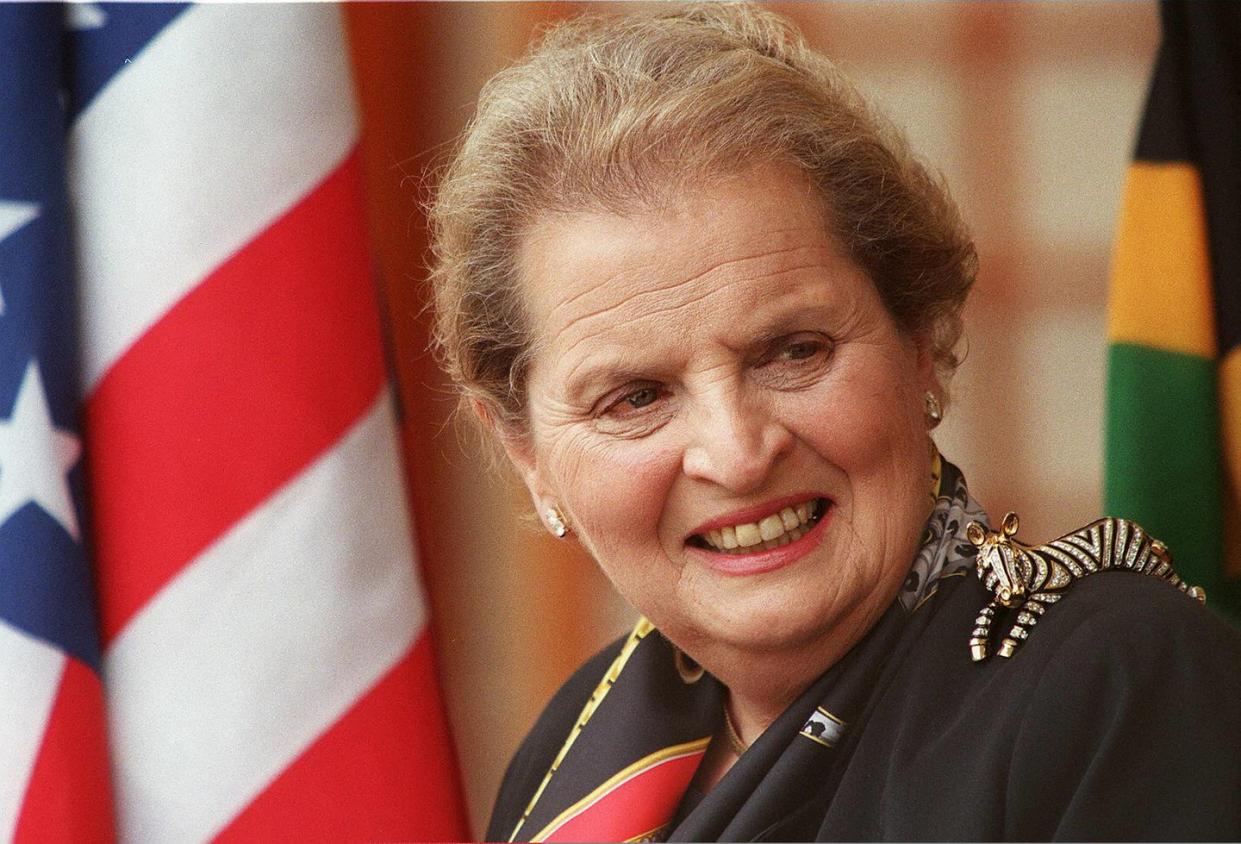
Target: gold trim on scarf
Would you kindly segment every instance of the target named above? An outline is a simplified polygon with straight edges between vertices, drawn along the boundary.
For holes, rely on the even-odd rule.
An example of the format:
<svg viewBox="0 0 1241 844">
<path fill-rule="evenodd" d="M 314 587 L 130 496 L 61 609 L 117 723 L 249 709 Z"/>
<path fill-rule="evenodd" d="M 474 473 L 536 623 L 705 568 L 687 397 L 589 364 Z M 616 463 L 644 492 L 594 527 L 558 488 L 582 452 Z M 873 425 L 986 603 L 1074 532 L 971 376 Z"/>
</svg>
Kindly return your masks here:
<svg viewBox="0 0 1241 844">
<path fill-rule="evenodd" d="M 655 842 L 662 841 L 669 830 L 670 822 L 666 822 L 640 835 L 627 839 L 625 844 L 641 844 L 644 842 Z"/>
<path fill-rule="evenodd" d="M 642 639 L 656 628 L 644 617 L 639 619 L 618 655 L 611 665 L 585 705 L 569 734 L 509 838 L 509 842 L 515 841 L 518 834 L 545 790 L 549 782 L 578 736 L 606 695 Z"/>
</svg>

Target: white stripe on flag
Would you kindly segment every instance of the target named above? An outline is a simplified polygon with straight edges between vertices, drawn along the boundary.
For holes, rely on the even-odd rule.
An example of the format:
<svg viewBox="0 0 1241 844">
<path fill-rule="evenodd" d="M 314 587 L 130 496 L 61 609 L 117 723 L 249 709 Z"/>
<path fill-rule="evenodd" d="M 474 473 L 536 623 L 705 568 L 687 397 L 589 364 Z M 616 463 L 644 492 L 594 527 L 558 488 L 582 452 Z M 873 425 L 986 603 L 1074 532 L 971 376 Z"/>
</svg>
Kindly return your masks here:
<svg viewBox="0 0 1241 844">
<path fill-rule="evenodd" d="M 390 394 L 386 387 L 368 413 L 332 450 L 234 527 L 171 582 L 123 632 L 107 655 L 105 668 L 122 840 L 201 840 L 219 831 L 407 652 L 424 622 L 424 603 L 415 573 Z"/>
<path fill-rule="evenodd" d="M 3 677 L 0 681 L 0 748 L 4 749 L 3 760 L 0 764 L 0 841 L 12 840 L 25 793 L 46 732 L 52 708 L 64 671 L 66 658 L 60 650 L 0 621 L 0 664 L 3 668 Z"/>
<path fill-rule="evenodd" d="M 70 139 L 70 192 L 78 211 L 75 230 L 82 287 L 84 386 L 91 390 L 107 369 L 140 335 L 217 266 L 251 240 L 318 183 L 352 148 L 357 134 L 339 9 L 329 4 L 251 5 L 223 4 L 192 7 L 176 19 L 105 88 L 74 125 Z"/>
</svg>

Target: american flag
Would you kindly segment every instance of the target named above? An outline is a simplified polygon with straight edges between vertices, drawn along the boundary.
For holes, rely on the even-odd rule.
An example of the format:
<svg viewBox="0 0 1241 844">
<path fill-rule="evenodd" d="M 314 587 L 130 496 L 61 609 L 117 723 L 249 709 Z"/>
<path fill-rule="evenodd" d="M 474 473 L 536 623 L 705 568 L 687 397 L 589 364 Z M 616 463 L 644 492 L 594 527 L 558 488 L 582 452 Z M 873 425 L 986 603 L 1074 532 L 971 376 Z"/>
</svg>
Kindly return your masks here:
<svg viewBox="0 0 1241 844">
<path fill-rule="evenodd" d="M 437 693 L 407 510 L 360 193 L 360 151 L 340 9 L 332 5 L 101 5 L 0 5 L 0 678 L 0 840 L 125 840 L 454 838 L 466 834 L 450 744 Z"/>
</svg>

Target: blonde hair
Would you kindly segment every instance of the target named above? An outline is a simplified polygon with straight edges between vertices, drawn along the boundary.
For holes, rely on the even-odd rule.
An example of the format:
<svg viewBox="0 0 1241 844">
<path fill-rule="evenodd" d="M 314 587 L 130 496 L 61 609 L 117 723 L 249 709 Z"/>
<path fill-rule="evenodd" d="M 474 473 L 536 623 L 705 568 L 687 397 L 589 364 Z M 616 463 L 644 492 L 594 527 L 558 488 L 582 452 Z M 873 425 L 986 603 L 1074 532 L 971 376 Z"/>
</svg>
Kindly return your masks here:
<svg viewBox="0 0 1241 844">
<path fill-rule="evenodd" d="M 466 399 L 477 401 L 494 422 L 513 432 L 525 431 L 525 390 L 531 343 L 516 265 L 519 238 L 541 213 L 601 210 L 624 215 L 648 208 L 702 180 L 732 175 L 762 163 L 788 163 L 803 171 L 822 197 L 833 232 L 872 279 L 888 311 L 903 331 L 928 342 L 943 378 L 956 368 L 962 308 L 977 267 L 974 246 L 944 186 L 913 157 L 901 135 L 873 112 L 830 61 L 810 49 L 789 21 L 750 5 L 706 4 L 653 15 L 575 18 L 551 28 L 520 62 L 494 76 L 481 91 L 476 115 L 464 133 L 428 212 L 432 231 L 435 337 L 443 365 Z"/>
</svg>

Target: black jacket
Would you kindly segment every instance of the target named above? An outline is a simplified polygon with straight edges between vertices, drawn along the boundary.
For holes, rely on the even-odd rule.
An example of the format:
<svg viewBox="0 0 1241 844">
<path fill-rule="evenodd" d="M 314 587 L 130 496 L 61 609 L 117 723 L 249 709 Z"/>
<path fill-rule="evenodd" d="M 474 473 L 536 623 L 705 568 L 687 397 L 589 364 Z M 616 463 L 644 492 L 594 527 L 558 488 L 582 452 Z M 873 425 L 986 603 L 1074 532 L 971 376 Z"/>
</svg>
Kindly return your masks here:
<svg viewBox="0 0 1241 844">
<path fill-rule="evenodd" d="M 831 774 L 821 783 L 790 787 L 798 796 L 758 838 L 770 840 L 1241 840 L 1241 633 L 1167 584 L 1147 576 L 1113 570 L 1083 579 L 1050 609 L 1013 657 L 971 662 L 967 645 L 973 621 L 988 597 L 974 576 L 945 579 L 933 616 L 913 644 L 886 665 L 858 723 L 850 728 Z M 509 765 L 488 830 L 488 840 L 505 840 L 541 780 L 583 704 L 618 651 L 619 641 L 589 661 L 556 694 Z"/>
</svg>

